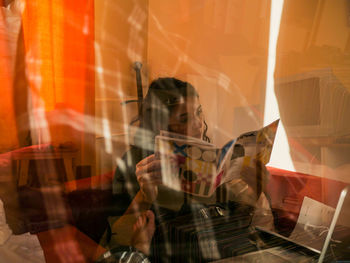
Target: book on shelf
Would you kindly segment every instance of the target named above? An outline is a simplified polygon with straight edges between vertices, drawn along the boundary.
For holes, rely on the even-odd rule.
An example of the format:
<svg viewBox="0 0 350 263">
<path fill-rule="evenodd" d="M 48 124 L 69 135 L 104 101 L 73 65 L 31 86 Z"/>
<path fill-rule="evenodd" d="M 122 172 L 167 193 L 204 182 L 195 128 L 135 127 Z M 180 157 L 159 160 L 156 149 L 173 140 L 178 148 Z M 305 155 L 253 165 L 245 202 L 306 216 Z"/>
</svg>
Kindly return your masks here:
<svg viewBox="0 0 350 263">
<path fill-rule="evenodd" d="M 175 190 L 181 191 L 198 196 L 207 197 L 212 195 L 218 187 L 224 183 L 240 177 L 240 173 L 244 167 L 249 167 L 255 165 L 256 161 L 260 161 L 266 165 L 269 162 L 279 121 L 279 119 L 258 130 L 244 133 L 236 138 L 229 141 L 222 147 L 218 147 L 212 144 L 199 139 L 166 131 L 162 131 L 155 139 L 155 150 L 156 156 L 160 158 L 161 162 L 162 177 L 163 185 Z"/>
</svg>

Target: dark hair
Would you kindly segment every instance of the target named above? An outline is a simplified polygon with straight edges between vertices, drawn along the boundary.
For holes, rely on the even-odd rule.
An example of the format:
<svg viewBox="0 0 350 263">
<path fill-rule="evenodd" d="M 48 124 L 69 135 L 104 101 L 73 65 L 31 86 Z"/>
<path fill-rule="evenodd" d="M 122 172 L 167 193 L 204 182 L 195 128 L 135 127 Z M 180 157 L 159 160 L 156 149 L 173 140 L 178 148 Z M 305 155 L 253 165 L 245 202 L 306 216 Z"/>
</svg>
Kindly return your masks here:
<svg viewBox="0 0 350 263">
<path fill-rule="evenodd" d="M 140 124 L 140 128 L 151 132 L 154 136 L 158 134 L 160 130 L 168 130 L 169 116 L 175 106 L 188 97 L 200 97 L 194 87 L 190 83 L 174 78 L 159 78 L 151 82 L 148 91 L 142 103 L 141 112 L 139 118 Z M 208 126 L 204 121 L 205 129 L 203 139 L 207 141 L 210 141 L 206 134 Z"/>
</svg>

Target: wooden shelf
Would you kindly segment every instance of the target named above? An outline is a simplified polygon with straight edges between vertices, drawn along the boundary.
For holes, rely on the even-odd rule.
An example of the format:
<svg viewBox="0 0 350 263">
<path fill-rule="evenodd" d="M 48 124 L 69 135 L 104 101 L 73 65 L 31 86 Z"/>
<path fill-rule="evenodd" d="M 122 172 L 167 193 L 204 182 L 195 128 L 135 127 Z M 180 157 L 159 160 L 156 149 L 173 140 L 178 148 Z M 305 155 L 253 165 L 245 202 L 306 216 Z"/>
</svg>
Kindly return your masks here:
<svg viewBox="0 0 350 263">
<path fill-rule="evenodd" d="M 326 147 L 350 147 L 350 135 L 346 135 L 348 136 L 332 136 L 312 137 L 293 137 L 289 139 L 294 140 L 302 144 L 306 145 L 310 145 Z"/>
</svg>

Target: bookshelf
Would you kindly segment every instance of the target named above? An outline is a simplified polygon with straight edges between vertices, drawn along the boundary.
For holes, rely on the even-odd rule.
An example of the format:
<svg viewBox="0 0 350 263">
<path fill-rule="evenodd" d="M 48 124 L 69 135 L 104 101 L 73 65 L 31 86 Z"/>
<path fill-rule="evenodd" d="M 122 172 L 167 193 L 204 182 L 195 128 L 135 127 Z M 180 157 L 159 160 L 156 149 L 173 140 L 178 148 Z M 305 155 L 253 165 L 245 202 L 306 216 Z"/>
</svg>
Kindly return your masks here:
<svg viewBox="0 0 350 263">
<path fill-rule="evenodd" d="M 332 192 L 339 190 L 341 185 L 350 183 L 350 178 L 344 176 L 345 172 L 339 173 L 348 167 L 350 173 L 350 96 L 348 78 L 344 78 L 346 72 L 329 68 L 308 70 L 303 73 L 277 78 L 275 82 L 275 91 L 280 113 L 286 132 L 289 141 L 290 153 L 298 178 L 291 174 L 274 177 L 289 183 L 287 188 L 292 187 L 291 193 L 284 195 L 283 200 L 277 201 L 294 213 L 299 210 L 300 197 L 307 196 L 327 204 L 334 203 Z M 296 182 L 303 184 L 299 190 L 295 188 Z"/>
<path fill-rule="evenodd" d="M 280 113 L 289 141 L 292 159 L 297 163 L 305 163 L 299 167 L 307 167 L 303 170 L 296 171 L 309 174 L 312 169 L 308 166 L 311 159 L 317 159 L 316 164 L 327 166 L 332 168 L 350 163 L 350 124 L 349 120 L 350 112 L 350 94 L 347 83 L 339 80 L 333 69 L 327 68 L 322 69 L 310 70 L 306 72 L 276 79 L 275 86 L 275 91 L 279 106 Z M 322 176 L 322 174 L 312 174 L 318 176 Z"/>
</svg>

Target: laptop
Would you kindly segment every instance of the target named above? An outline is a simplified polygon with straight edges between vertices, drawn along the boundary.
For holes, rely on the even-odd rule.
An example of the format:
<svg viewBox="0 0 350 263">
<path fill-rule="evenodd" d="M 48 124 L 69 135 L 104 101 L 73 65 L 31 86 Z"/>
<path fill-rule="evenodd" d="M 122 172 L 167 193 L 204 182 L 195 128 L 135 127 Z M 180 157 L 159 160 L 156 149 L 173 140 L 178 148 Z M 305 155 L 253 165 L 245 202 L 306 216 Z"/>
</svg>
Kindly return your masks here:
<svg viewBox="0 0 350 263">
<path fill-rule="evenodd" d="M 335 240 L 334 234 L 337 233 L 337 238 L 342 237 L 348 237 L 350 234 L 350 228 L 340 225 L 343 223 L 339 220 L 341 212 L 345 212 L 344 206 L 344 202 L 346 199 L 349 206 L 350 194 L 348 195 L 349 187 L 345 187 L 341 193 L 336 208 L 330 208 L 328 209 L 333 210 L 331 214 L 330 223 L 328 226 L 320 226 L 325 229 L 319 229 L 320 233 L 319 240 L 313 238 L 311 242 L 302 242 L 301 239 L 297 240 L 296 235 L 291 234 L 289 238 L 271 231 L 265 229 L 261 227 L 255 227 L 262 238 L 271 247 L 231 258 L 215 261 L 216 263 L 237 262 L 266 262 L 270 263 L 289 262 L 316 262 L 321 263 L 329 260 L 330 259 L 325 257 L 333 252 L 329 250 L 331 240 L 338 243 L 342 241 Z M 305 198 L 301 210 L 303 210 L 305 200 Z M 307 232 L 303 238 L 307 238 Z"/>
</svg>

